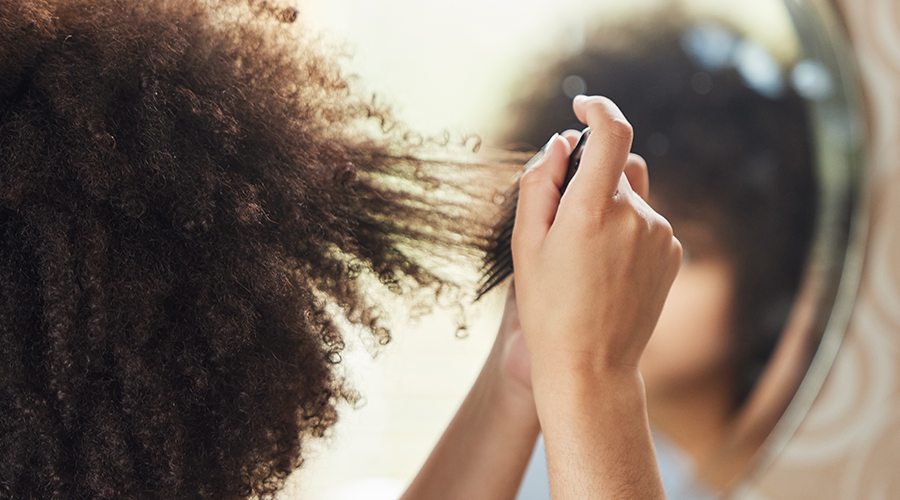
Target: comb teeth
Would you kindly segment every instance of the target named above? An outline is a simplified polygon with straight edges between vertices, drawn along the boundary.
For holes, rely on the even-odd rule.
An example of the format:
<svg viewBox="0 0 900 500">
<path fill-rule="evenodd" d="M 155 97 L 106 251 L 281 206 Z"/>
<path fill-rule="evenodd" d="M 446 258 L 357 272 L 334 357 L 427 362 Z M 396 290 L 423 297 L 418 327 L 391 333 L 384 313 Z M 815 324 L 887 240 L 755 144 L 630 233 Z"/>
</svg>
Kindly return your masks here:
<svg viewBox="0 0 900 500">
<path fill-rule="evenodd" d="M 518 187 L 515 187 L 507 196 L 507 202 L 502 210 L 504 214 L 499 223 L 495 226 L 492 237 L 493 242 L 488 250 L 481 270 L 482 274 L 479 287 L 476 292 L 476 301 L 493 289 L 513 273 L 513 265 L 511 249 L 511 237 L 515 219 L 518 196 Z"/>
<path fill-rule="evenodd" d="M 482 275 L 479 287 L 476 292 L 475 302 L 492 290 L 514 272 L 511 248 L 511 238 L 516 216 L 516 212 L 519 193 L 518 184 L 507 195 L 502 211 L 503 216 L 495 227 L 491 237 L 492 243 L 486 253 L 483 265 L 481 269 Z M 580 164 L 582 150 L 590 134 L 590 129 L 585 127 L 570 157 L 567 173 L 561 189 L 561 193 L 565 190 Z M 543 150 L 529 160 L 525 165 L 526 169 L 541 158 Z"/>
</svg>

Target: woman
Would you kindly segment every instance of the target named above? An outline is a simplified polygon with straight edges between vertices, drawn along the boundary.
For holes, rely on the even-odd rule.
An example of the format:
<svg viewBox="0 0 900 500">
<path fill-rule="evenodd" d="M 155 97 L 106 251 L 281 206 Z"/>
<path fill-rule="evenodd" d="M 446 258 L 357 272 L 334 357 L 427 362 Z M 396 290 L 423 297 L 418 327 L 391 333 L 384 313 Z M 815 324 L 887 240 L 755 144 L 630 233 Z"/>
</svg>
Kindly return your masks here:
<svg viewBox="0 0 900 500">
<path fill-rule="evenodd" d="M 621 27 L 605 27 L 591 35 L 584 50 L 543 68 L 541 74 L 529 79 L 532 89 L 514 100 L 512 127 L 505 135 L 509 143 L 534 143 L 545 134 L 577 123 L 568 106 L 571 90 L 597 92 L 610 97 L 623 109 L 636 130 L 633 151 L 647 159 L 653 186 L 649 203 L 670 221 L 685 250 L 685 259 L 640 365 L 647 386 L 648 404 L 669 498 L 706 498 L 728 487 L 733 478 L 744 471 L 774 422 L 738 447 L 734 440 L 747 404 L 780 339 L 795 300 L 812 238 L 817 197 L 807 103 L 782 75 L 751 73 L 765 50 L 720 24 L 680 21 L 677 12 Z M 798 371 L 804 372 L 816 345 L 797 356 Z M 523 487 L 540 490 L 540 480 L 532 473 Z M 757 59 L 747 60 L 752 48 Z"/>
<path fill-rule="evenodd" d="M 407 144 L 387 112 L 353 96 L 336 66 L 290 25 L 297 12 L 262 2 L 25 0 L 0 4 L 0 352 L 0 498 L 211 498 L 272 497 L 302 461 L 306 440 L 323 435 L 337 418 L 335 404 L 356 397 L 335 372 L 343 343 L 336 323 L 346 320 L 370 330 L 380 342 L 389 340 L 378 309 L 363 284 L 368 276 L 412 300 L 423 300 L 451 283 L 427 266 L 438 256 L 480 249 L 485 234 L 475 178 L 489 170 L 418 159 L 425 151 Z M 641 163 L 628 155 L 630 128 L 611 102 L 593 97 L 579 102 L 578 113 L 589 123 L 607 131 L 587 146 L 588 165 L 562 201 L 554 193 L 571 144 L 552 139 L 543 162 L 522 177 L 522 214 L 514 248 L 520 265 L 520 299 L 534 315 L 521 318 L 529 348 L 534 391 L 548 443 L 560 443 L 559 460 L 578 459 L 627 486 L 636 472 L 645 475 L 639 491 L 657 492 L 636 362 L 681 256 L 669 226 L 634 194 L 622 170 L 642 185 Z M 560 383 L 584 391 L 598 374 L 628 406 L 608 406 L 608 420 L 585 422 L 557 411 L 586 403 L 552 389 Z M 619 463 L 562 445 L 598 422 L 632 429 L 605 449 L 635 455 L 633 462 Z M 603 297 L 606 309 L 595 311 L 598 279 L 624 284 L 631 293 Z M 600 342 L 583 326 L 598 320 L 611 325 L 610 335 Z M 572 378 L 570 371 L 596 358 L 602 370 Z M 558 478 L 581 488 L 586 482 L 564 469 Z M 595 249 L 614 246 L 598 267 Z M 447 189 L 463 189 L 471 197 L 446 196 Z M 584 279 L 585 286 L 573 288 L 565 277 Z M 546 252 L 567 265 L 549 265 Z M 435 492 L 440 483 L 424 478 Z"/>
</svg>

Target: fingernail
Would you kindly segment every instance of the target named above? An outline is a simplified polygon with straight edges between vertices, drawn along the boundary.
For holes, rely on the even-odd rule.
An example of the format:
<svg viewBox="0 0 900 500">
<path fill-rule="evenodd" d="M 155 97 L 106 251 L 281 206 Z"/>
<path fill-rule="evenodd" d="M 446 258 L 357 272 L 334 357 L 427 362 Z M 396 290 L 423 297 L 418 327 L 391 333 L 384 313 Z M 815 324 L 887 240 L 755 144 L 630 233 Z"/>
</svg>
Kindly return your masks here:
<svg viewBox="0 0 900 500">
<path fill-rule="evenodd" d="M 589 97 L 583 94 L 578 94 L 573 98 L 573 102 L 577 102 L 588 98 Z"/>
<path fill-rule="evenodd" d="M 541 150 L 542 152 L 546 151 L 559 136 L 559 133 L 554 133 L 548 141 L 543 147 Z"/>
<path fill-rule="evenodd" d="M 559 133 L 554 133 L 545 145 L 530 159 L 525 163 L 524 168 L 527 170 L 534 166 L 543 156 L 546 151 L 559 136 Z"/>
</svg>

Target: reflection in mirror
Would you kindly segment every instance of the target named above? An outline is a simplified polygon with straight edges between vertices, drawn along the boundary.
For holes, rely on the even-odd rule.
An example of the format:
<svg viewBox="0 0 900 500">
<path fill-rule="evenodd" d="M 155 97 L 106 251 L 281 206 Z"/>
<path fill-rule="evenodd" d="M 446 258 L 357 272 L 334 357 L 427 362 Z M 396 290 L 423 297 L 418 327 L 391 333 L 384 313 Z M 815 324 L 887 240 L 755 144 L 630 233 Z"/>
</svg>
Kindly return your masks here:
<svg viewBox="0 0 900 500">
<path fill-rule="evenodd" d="M 744 484 L 734 490 L 736 496 L 774 460 L 805 416 L 831 368 L 850 318 L 861 274 L 867 226 L 863 188 L 864 149 L 866 140 L 864 115 L 857 67 L 834 5 L 826 0 L 786 0 L 786 5 L 802 48 L 802 59 L 795 67 L 792 78 L 801 85 L 814 79 L 821 80 L 824 85 L 812 85 L 803 95 L 807 99 L 817 157 L 817 181 L 820 201 L 816 221 L 816 233 L 807 266 L 804 282 L 782 342 L 790 346 L 792 337 L 805 335 L 813 345 L 819 345 L 799 388 L 784 383 L 781 372 L 793 369 L 783 353 L 778 352 L 763 380 L 760 401 L 746 411 L 745 421 L 768 434 L 750 473 L 745 476 Z M 796 393 L 779 420 L 782 408 L 796 388 Z M 776 398 L 782 393 L 778 403 L 767 402 L 765 398 Z M 777 420 L 777 426 L 759 425 Z"/>
<path fill-rule="evenodd" d="M 737 437 L 737 426 L 746 422 L 745 411 L 785 328 L 798 290 L 813 235 L 817 194 L 812 135 L 804 95 L 828 93 L 829 74 L 807 60 L 806 78 L 790 80 L 787 68 L 805 68 L 793 57 L 781 61 L 758 40 L 718 21 L 681 17 L 677 11 L 663 11 L 652 16 L 642 16 L 619 26 L 602 26 L 587 35 L 582 50 L 560 58 L 527 79 L 530 89 L 512 105 L 512 129 L 503 136 L 510 144 L 532 147 L 556 130 L 579 127 L 569 104 L 574 95 L 587 92 L 609 96 L 622 110 L 635 129 L 633 151 L 647 160 L 651 181 L 650 204 L 670 221 L 685 250 L 685 258 L 641 363 L 660 466 L 669 498 L 708 498 L 723 490 L 747 465 L 766 433 Z M 798 339 L 802 347 L 792 352 L 792 381 L 783 380 L 793 388 L 812 356 L 811 344 Z M 529 493 L 544 476 L 539 449 L 520 498 L 540 498 Z"/>
<path fill-rule="evenodd" d="M 525 2 L 522 12 L 510 12 L 503 2 L 435 8 L 412 2 L 344 2 L 312 5 L 322 19 L 343 31 L 355 55 L 350 67 L 411 124 L 430 134 L 450 126 L 463 133 L 477 130 L 492 146 L 535 151 L 555 131 L 580 127 L 571 111 L 571 97 L 580 93 L 610 95 L 636 129 L 633 150 L 647 160 L 651 181 L 650 204 L 668 218 L 686 250 L 685 260 L 641 365 L 664 482 L 670 499 L 714 497 L 728 491 L 772 456 L 805 410 L 800 400 L 782 417 L 813 358 L 830 315 L 847 248 L 850 213 L 859 184 L 856 165 L 861 137 L 853 94 L 852 75 L 835 30 L 822 21 L 825 6 L 794 1 L 642 2 L 628 8 L 609 2 L 569 2 L 550 11 L 539 2 Z M 388 498 L 410 480 L 462 398 L 491 342 L 497 316 L 490 312 L 467 340 L 451 340 L 453 329 L 428 326 L 397 340 L 379 360 L 347 355 L 349 376 L 361 373 L 359 387 L 370 402 L 336 430 L 332 446 L 301 475 L 319 498 L 338 498 L 362 486 L 370 498 L 379 488 Z M 520 499 L 550 498 L 539 446 L 520 491 Z M 818 382 L 807 377 L 800 395 L 814 395 Z M 828 352 L 820 352 L 813 366 L 828 364 Z M 830 317 L 829 330 L 840 331 L 840 318 Z"/>
<path fill-rule="evenodd" d="M 641 363 L 660 466 L 668 498 L 710 498 L 730 490 L 753 466 L 760 467 L 790 432 L 790 423 L 782 423 L 779 435 L 771 435 L 813 359 L 834 299 L 847 246 L 852 197 L 858 187 L 855 162 L 861 136 L 855 108 L 846 101 L 854 89 L 844 87 L 837 54 L 813 6 L 792 1 L 787 7 L 798 30 L 798 52 L 781 58 L 750 33 L 701 16 L 682 17 L 674 10 L 648 17 L 642 15 L 619 26 L 602 26 L 586 38 L 584 47 L 530 76 L 525 87 L 532 89 L 513 104 L 513 126 L 504 138 L 515 145 L 539 143 L 549 130 L 577 126 L 567 102 L 576 93 L 606 94 L 618 104 L 636 129 L 633 150 L 648 161 L 651 183 L 650 204 L 669 219 L 686 249 L 686 257 Z M 548 498 L 540 445 L 519 498 Z M 787 420 L 799 419 L 802 403 L 796 402 Z M 827 348 L 819 355 L 819 364 L 829 362 Z M 768 438 L 767 457 L 757 452 Z M 809 390 L 818 383 L 809 379 Z"/>
</svg>

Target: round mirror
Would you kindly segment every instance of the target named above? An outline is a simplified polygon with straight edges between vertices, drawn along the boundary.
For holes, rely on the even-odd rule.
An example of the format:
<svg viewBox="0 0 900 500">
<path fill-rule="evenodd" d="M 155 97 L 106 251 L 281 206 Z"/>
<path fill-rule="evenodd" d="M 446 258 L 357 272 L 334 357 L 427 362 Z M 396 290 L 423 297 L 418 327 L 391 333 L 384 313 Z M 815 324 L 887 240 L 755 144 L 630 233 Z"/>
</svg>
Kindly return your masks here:
<svg viewBox="0 0 900 500">
<path fill-rule="evenodd" d="M 555 131 L 576 125 L 569 101 L 579 93 L 611 95 L 635 126 L 634 150 L 646 158 L 651 177 L 651 205 L 670 219 L 688 254 L 642 364 L 659 459 L 669 498 L 701 498 L 741 492 L 739 485 L 767 466 L 803 417 L 829 368 L 846 323 L 860 270 L 860 194 L 864 133 L 854 64 L 830 6 L 824 1 L 774 0 L 595 2 L 568 0 L 563 2 L 462 0 L 448 4 L 395 0 L 332 0 L 305 4 L 308 24 L 325 29 L 325 39 L 347 54 L 347 71 L 359 75 L 357 85 L 397 111 L 410 129 L 431 136 L 478 134 L 488 147 L 535 151 Z M 347 409 L 331 436 L 292 481 L 303 485 L 303 498 L 396 498 L 421 465 L 474 380 L 496 332 L 503 293 L 484 298 L 464 340 L 457 338 L 453 314 L 428 317 L 408 328 L 397 326 L 394 340 L 374 357 L 361 344 L 344 355 L 344 370 L 366 398 L 360 408 Z M 539 445 L 519 493 L 521 499 L 550 498 Z"/>
</svg>

